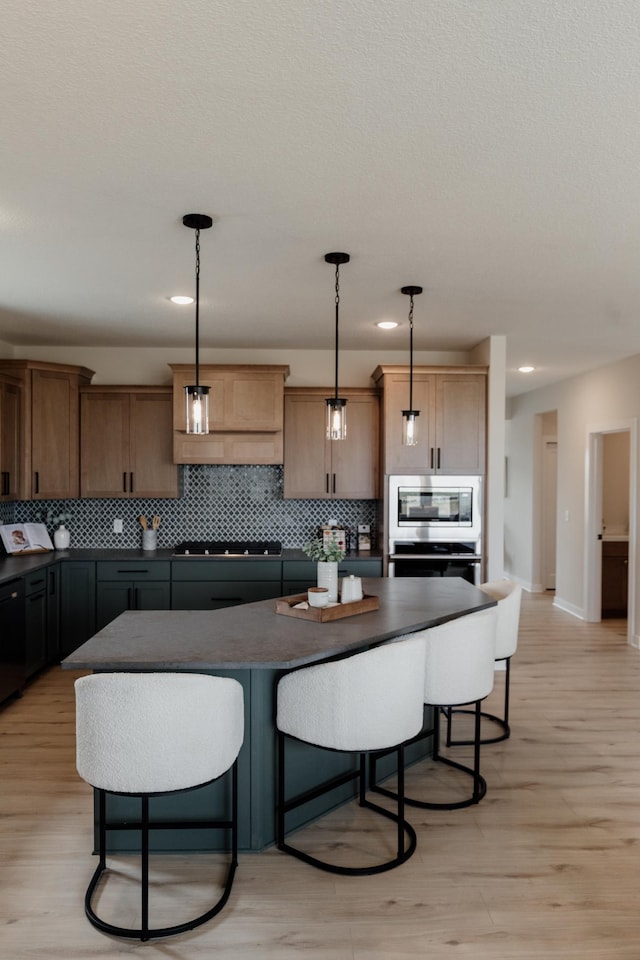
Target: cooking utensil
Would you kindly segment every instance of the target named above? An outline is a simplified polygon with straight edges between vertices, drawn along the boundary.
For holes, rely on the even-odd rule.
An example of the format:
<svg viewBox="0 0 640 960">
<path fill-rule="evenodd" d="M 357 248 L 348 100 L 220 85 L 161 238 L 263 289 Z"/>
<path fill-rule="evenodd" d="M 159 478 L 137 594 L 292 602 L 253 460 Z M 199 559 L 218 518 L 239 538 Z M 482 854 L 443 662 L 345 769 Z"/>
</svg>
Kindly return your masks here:
<svg viewBox="0 0 640 960">
<path fill-rule="evenodd" d="M 142 528 L 146 530 L 148 527 L 147 520 L 146 516 L 142 515 L 138 516 L 138 520 Z"/>
<path fill-rule="evenodd" d="M 157 531 L 159 529 L 160 525 L 161 519 L 159 515 L 154 515 L 152 519 L 152 529 Z"/>
</svg>

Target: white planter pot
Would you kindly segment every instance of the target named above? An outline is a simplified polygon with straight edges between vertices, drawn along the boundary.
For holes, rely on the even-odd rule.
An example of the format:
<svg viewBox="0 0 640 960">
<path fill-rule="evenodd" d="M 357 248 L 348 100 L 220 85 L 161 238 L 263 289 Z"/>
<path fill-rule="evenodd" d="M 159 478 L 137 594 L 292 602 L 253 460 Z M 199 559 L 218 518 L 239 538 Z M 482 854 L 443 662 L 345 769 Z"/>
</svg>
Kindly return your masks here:
<svg viewBox="0 0 640 960">
<path fill-rule="evenodd" d="M 54 546 L 58 550 L 63 550 L 68 549 L 70 542 L 70 533 L 62 523 L 54 532 L 53 537 Z"/>
<path fill-rule="evenodd" d="M 319 561 L 317 564 L 317 586 L 327 587 L 329 594 L 329 602 L 337 602 L 338 598 L 338 561 Z"/>
</svg>

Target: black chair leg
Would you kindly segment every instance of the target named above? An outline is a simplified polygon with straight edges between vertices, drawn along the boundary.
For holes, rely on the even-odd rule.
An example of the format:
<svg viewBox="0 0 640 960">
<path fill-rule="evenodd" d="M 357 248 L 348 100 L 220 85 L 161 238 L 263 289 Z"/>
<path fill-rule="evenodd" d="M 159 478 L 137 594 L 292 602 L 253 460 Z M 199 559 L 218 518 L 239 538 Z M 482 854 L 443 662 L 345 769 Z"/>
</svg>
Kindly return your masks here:
<svg viewBox="0 0 640 960">
<path fill-rule="evenodd" d="M 403 744 L 396 748 L 398 758 L 399 788 L 395 813 L 380 806 L 367 798 L 367 754 L 361 753 L 359 757 L 359 770 L 339 776 L 289 800 L 285 798 L 285 735 L 278 731 L 278 751 L 276 838 L 278 849 L 322 870 L 340 875 L 357 876 L 372 875 L 388 871 L 405 862 L 414 854 L 417 844 L 415 829 L 404 819 L 404 787 L 403 783 L 404 755 Z M 285 817 L 287 812 L 294 810 L 344 784 L 358 779 L 357 793 L 359 805 L 391 820 L 397 824 L 397 852 L 394 858 L 372 866 L 356 867 L 335 865 L 306 853 L 293 845 L 286 838 Z"/>
<path fill-rule="evenodd" d="M 416 799 L 404 796 L 403 803 L 409 806 L 425 809 L 444 810 L 460 809 L 476 804 L 485 796 L 487 789 L 486 781 L 480 773 L 480 747 L 481 701 L 477 701 L 474 707 L 475 719 L 475 738 L 471 743 L 474 747 L 474 758 L 473 769 L 440 753 L 440 707 L 434 707 L 433 729 L 421 732 L 411 743 L 421 739 L 433 733 L 432 761 L 445 764 L 473 778 L 473 788 L 471 796 L 460 801 L 444 802 L 435 802 Z M 390 751 L 385 751 L 372 756 L 370 766 L 371 790 L 392 798 L 397 798 L 398 794 L 376 783 L 376 760 Z M 445 714 L 449 708 L 444 709 Z"/>
<path fill-rule="evenodd" d="M 139 939 L 143 942 L 153 939 L 158 939 L 190 931 L 211 919 L 222 910 L 229 898 L 238 863 L 237 859 L 238 841 L 238 778 L 236 761 L 229 772 L 231 780 L 230 820 L 204 821 L 201 826 L 231 831 L 231 854 L 224 887 L 220 896 L 211 908 L 194 919 L 168 927 L 150 928 L 149 923 L 149 832 L 155 828 L 149 817 L 149 795 L 141 795 L 141 815 L 139 825 L 141 840 L 141 923 L 140 928 L 126 928 L 109 923 L 98 916 L 93 907 L 92 901 L 101 877 L 106 871 L 106 829 L 117 829 L 118 825 L 108 825 L 106 818 L 106 791 L 98 790 L 98 808 L 99 862 L 85 894 L 85 913 L 92 925 L 104 933 L 128 939 Z M 176 822 L 169 825 L 177 829 L 190 828 L 194 825 L 188 822 Z"/>
<path fill-rule="evenodd" d="M 505 658 L 505 691 L 503 711 L 502 717 L 492 713 L 483 711 L 481 717 L 497 725 L 503 731 L 495 736 L 481 738 L 481 744 L 486 745 L 501 742 L 510 737 L 509 713 L 510 683 L 510 658 Z M 452 737 L 452 714 L 472 714 L 471 710 L 456 708 L 449 708 L 447 732 L 447 746 L 469 746 L 473 744 L 473 740 L 457 740 Z"/>
</svg>

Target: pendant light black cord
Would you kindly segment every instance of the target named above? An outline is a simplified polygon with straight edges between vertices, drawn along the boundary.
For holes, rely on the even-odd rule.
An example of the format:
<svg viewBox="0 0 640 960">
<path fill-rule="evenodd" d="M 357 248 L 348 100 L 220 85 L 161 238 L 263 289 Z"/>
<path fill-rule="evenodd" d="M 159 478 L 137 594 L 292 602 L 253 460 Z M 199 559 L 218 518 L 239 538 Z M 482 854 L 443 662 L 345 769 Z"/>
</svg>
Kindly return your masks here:
<svg viewBox="0 0 640 960">
<path fill-rule="evenodd" d="M 413 293 L 411 293 L 410 298 L 409 320 L 410 330 L 410 375 L 409 408 L 412 412 L 413 408 L 413 314 L 414 304 Z"/>
<path fill-rule="evenodd" d="M 198 227 L 195 232 L 195 242 L 196 264 L 195 272 L 196 284 L 195 317 L 195 385 L 199 388 L 199 296 L 200 274 L 200 230 Z"/>
<path fill-rule="evenodd" d="M 336 263 L 335 276 L 335 400 L 338 401 L 338 355 L 339 333 L 339 305 L 340 301 L 339 288 L 339 263 Z"/>
</svg>

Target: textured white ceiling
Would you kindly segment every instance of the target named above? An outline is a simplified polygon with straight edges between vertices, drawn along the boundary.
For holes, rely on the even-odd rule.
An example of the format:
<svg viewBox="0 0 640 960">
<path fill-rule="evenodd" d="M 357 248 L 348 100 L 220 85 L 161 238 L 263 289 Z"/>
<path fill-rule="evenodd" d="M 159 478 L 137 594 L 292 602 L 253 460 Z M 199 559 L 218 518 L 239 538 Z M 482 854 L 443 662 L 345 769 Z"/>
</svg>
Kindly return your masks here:
<svg viewBox="0 0 640 960">
<path fill-rule="evenodd" d="M 509 369 L 528 361 L 540 368 L 529 380 L 508 374 L 511 394 L 640 351 L 640 122 L 640 6 L 630 0 L 212 0 L 3 0 L 0 141 L 0 339 L 18 345 L 190 345 L 193 337 L 193 308 L 176 308 L 165 299 L 172 293 L 193 292 L 194 235 L 180 224 L 184 212 L 209 212 L 217 222 L 202 238 L 202 346 L 333 347 L 333 268 L 323 262 L 324 252 L 345 249 L 353 258 L 342 270 L 341 345 L 345 349 L 405 348 L 408 299 L 398 292 L 403 283 L 422 284 L 426 293 L 415 303 L 416 350 L 466 349 L 492 334 L 506 335 Z M 382 334 L 373 322 L 392 317 L 405 322 L 397 332 Z"/>
</svg>

